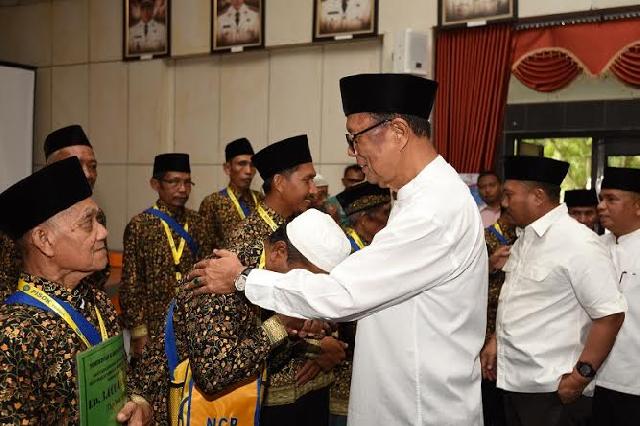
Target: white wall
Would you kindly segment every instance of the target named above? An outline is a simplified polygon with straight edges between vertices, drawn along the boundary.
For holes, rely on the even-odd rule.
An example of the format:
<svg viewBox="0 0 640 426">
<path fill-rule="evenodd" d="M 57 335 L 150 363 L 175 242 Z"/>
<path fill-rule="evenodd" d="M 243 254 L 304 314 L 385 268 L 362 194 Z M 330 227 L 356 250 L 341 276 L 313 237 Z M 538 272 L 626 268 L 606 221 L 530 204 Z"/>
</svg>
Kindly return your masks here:
<svg viewBox="0 0 640 426">
<path fill-rule="evenodd" d="M 122 232 L 128 220 L 155 200 L 148 183 L 154 155 L 169 151 L 190 152 L 195 185 L 189 204 L 196 209 L 203 197 L 227 184 L 222 169 L 224 144 L 240 136 L 247 136 L 258 149 L 273 141 L 299 133 L 308 133 L 316 167 L 329 180 L 333 194 L 341 190 L 340 178 L 344 166 L 351 162 L 347 156 L 338 80 L 345 75 L 390 69 L 392 33 L 407 27 L 428 31 L 435 23 L 436 0 L 404 0 L 401 8 L 395 0 L 380 0 L 379 32 L 389 36 L 345 43 L 311 44 L 312 0 L 268 0 L 266 10 L 266 50 L 232 55 L 210 55 L 210 0 L 173 0 L 172 5 L 172 58 L 138 62 L 122 62 L 122 0 L 20 0 L 16 6 L 0 7 L 0 59 L 38 65 L 37 81 L 34 168 L 40 168 L 44 162 L 42 147 L 45 136 L 53 129 L 72 123 L 80 123 L 90 135 L 99 163 L 99 175 L 95 196 L 107 215 L 111 247 L 120 249 Z"/>
<path fill-rule="evenodd" d="M 338 78 L 352 73 L 390 71 L 393 34 L 405 28 L 429 30 L 437 23 L 437 0 L 379 0 L 379 39 L 335 44 L 311 44 L 312 0 L 268 0 L 266 10 L 266 50 L 234 55 L 210 56 L 210 0 L 172 0 L 172 58 L 140 62 L 122 62 L 122 0 L 19 0 L 15 6 L 0 7 L 0 59 L 38 66 L 36 96 L 34 168 L 43 164 L 42 142 L 50 130 L 72 123 L 80 123 L 88 131 L 100 163 L 96 198 L 107 214 L 112 248 L 121 248 L 122 232 L 130 217 L 149 205 L 155 197 L 148 184 L 153 158 L 158 152 L 183 151 L 191 153 L 195 186 L 190 206 L 197 207 L 203 196 L 226 184 L 221 168 L 224 144 L 235 137 L 248 136 L 258 149 L 280 138 L 304 132 L 310 135 L 313 156 L 320 172 L 329 180 L 331 193 L 341 190 L 339 179 L 344 165 L 350 162 L 345 153 L 344 124 L 338 89 Z M 629 0 L 519 0 L 521 16 L 533 16 L 633 4 Z M 603 84 L 588 92 L 578 87 L 576 96 L 608 95 L 612 91 L 623 97 L 636 94 Z M 509 102 L 522 102 L 537 96 L 512 82 Z"/>
</svg>

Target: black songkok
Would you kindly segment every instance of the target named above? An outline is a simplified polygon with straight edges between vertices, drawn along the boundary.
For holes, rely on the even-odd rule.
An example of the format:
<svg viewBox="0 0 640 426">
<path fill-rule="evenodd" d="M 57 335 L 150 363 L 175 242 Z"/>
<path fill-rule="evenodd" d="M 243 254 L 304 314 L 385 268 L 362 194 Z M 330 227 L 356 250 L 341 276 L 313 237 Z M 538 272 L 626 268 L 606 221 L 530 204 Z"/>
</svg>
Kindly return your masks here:
<svg viewBox="0 0 640 426">
<path fill-rule="evenodd" d="M 92 190 L 85 176 L 81 165 L 77 157 L 73 156 L 51 164 L 16 183 L 0 194 L 0 229 L 12 238 L 17 239 L 36 226 L 41 224 L 58 213 L 67 209 L 76 203 L 91 197 Z"/>
<path fill-rule="evenodd" d="M 180 172 L 191 173 L 189 158 L 189 154 L 177 153 L 169 153 L 156 156 L 154 160 L 153 176 L 158 176 L 167 172 Z"/>
<path fill-rule="evenodd" d="M 281 171 L 306 163 L 312 163 L 312 157 L 309 148 L 307 135 L 297 135 L 272 144 L 262 149 L 252 157 L 252 162 L 259 172 L 262 179 L 266 181 Z"/>
<path fill-rule="evenodd" d="M 235 157 L 241 155 L 254 155 L 254 151 L 251 144 L 249 140 L 245 138 L 239 138 L 227 144 L 225 148 L 225 161 L 229 162 Z"/>
<path fill-rule="evenodd" d="M 604 178 L 601 185 L 601 189 L 615 189 L 640 193 L 640 169 L 626 168 L 606 167 L 604 173 Z"/>
<path fill-rule="evenodd" d="M 515 180 L 540 182 L 560 186 L 567 174 L 569 169 L 569 163 L 545 157 L 529 156 L 515 156 L 505 158 L 504 166 L 505 172 L 505 180 Z"/>
<path fill-rule="evenodd" d="M 343 108 L 345 115 L 364 112 L 369 113 L 392 113 L 412 115 L 424 118 L 429 118 L 435 99 L 438 83 L 432 80 L 407 74 L 360 74 L 341 78 L 340 84 Z"/>
<path fill-rule="evenodd" d="M 595 189 L 585 190 L 587 189 L 582 189 L 578 190 L 574 190 L 566 191 L 564 195 L 564 201 L 569 208 L 576 207 L 593 207 L 597 206 L 598 202 L 598 198 Z"/>
<path fill-rule="evenodd" d="M 83 145 L 85 146 L 92 147 L 92 146 L 81 126 L 77 125 L 71 125 L 57 130 L 49 134 L 45 139 L 44 148 L 45 158 L 48 158 L 51 154 L 60 149 L 71 146 Z"/>
</svg>

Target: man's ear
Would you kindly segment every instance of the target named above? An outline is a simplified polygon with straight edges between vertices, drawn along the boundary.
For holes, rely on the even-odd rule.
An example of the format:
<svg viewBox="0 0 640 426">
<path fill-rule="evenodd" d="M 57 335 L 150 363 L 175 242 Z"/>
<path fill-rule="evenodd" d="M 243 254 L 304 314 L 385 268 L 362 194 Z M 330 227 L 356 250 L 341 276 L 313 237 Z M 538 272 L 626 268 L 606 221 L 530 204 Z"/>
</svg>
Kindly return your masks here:
<svg viewBox="0 0 640 426">
<path fill-rule="evenodd" d="M 280 174 L 275 174 L 272 179 L 272 188 L 279 192 L 280 193 L 284 193 L 286 189 L 286 179 L 287 179 L 284 175 Z"/>
<path fill-rule="evenodd" d="M 634 197 L 632 207 L 635 211 L 635 216 L 640 218 L 640 194 L 634 193 L 633 195 Z"/>
<path fill-rule="evenodd" d="M 286 243 L 283 241 L 278 241 L 270 245 L 269 256 L 269 263 L 275 267 L 271 269 L 278 269 L 281 270 L 276 272 L 286 271 L 288 263 L 288 252 Z"/>
<path fill-rule="evenodd" d="M 27 237 L 26 243 L 32 245 L 38 249 L 41 253 L 50 258 L 54 256 L 55 252 L 53 248 L 55 243 L 55 236 L 53 231 L 46 224 L 42 224 L 37 226 L 32 229 Z"/>
<path fill-rule="evenodd" d="M 537 205 L 541 205 L 543 203 L 549 198 L 545 191 L 541 188 L 540 187 L 536 187 L 532 189 L 533 196 L 534 194 L 535 200 Z"/>
<path fill-rule="evenodd" d="M 396 143 L 398 144 L 401 151 L 405 148 L 408 142 L 410 133 L 410 129 L 408 123 L 403 119 L 398 117 L 393 119 L 389 125 L 394 134 L 396 139 Z"/>
<path fill-rule="evenodd" d="M 151 187 L 154 191 L 158 192 L 160 188 L 160 181 L 157 179 L 152 177 L 149 182 Z"/>
<path fill-rule="evenodd" d="M 230 162 L 225 162 L 223 165 L 223 169 L 225 174 L 228 176 L 230 176 L 231 164 Z"/>
</svg>

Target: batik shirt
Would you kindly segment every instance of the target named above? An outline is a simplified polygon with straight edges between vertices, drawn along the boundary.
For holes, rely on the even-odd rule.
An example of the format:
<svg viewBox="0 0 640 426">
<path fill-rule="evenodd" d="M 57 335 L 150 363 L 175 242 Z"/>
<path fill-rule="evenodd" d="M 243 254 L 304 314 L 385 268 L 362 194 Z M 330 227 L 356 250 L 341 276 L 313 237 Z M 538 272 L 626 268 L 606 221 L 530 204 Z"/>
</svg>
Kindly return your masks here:
<svg viewBox="0 0 640 426">
<path fill-rule="evenodd" d="M 233 384 L 259 375 L 265 367 L 268 355 L 275 349 L 282 346 L 287 341 L 287 332 L 275 318 L 266 320 L 261 326 L 257 326 L 257 318 L 255 309 L 245 298 L 242 293 L 223 295 L 208 294 L 195 296 L 189 291 L 178 291 L 174 313 L 174 331 L 179 361 L 189 358 L 195 383 L 203 393 L 213 395 L 219 393 Z M 167 421 L 168 391 L 169 375 L 163 335 L 153 343 L 143 356 L 142 368 L 136 369 L 129 381 L 130 393 L 142 395 L 152 403 L 156 423 L 160 425 L 171 424 Z"/>
<path fill-rule="evenodd" d="M 264 405 L 280 405 L 292 403 L 300 397 L 313 390 L 322 388 L 330 384 L 333 380 L 333 375 L 321 372 L 314 379 L 302 386 L 297 386 L 295 379 L 296 373 L 308 360 L 307 354 L 304 348 L 314 348 L 313 346 L 303 345 L 296 345 L 295 351 L 298 355 L 292 357 L 291 352 L 274 357 L 270 361 L 268 367 L 268 376 L 265 390 Z M 242 264 L 248 267 L 257 268 L 264 248 L 263 243 L 270 236 L 273 231 L 256 210 L 253 214 L 245 219 L 235 230 L 231 238 L 229 250 L 236 253 Z M 277 227 L 286 223 L 286 219 L 261 202 L 261 206 L 272 219 Z M 262 310 L 260 319 L 265 320 L 274 313 Z M 315 346 L 316 352 L 318 343 L 309 338 L 308 343 Z"/>
<path fill-rule="evenodd" d="M 204 218 L 208 232 L 213 234 L 214 242 L 215 247 L 223 248 L 227 248 L 229 244 L 231 235 L 234 230 L 243 220 L 234 204 L 229 196 L 226 188 L 218 192 L 211 194 L 204 198 L 200 205 L 199 211 L 200 215 Z M 255 212 L 255 205 L 253 197 L 248 194 L 235 194 L 246 218 Z M 262 202 L 264 197 L 258 191 L 251 191 L 256 200 Z"/>
<path fill-rule="evenodd" d="M 176 271 L 185 276 L 196 262 L 212 252 L 213 248 L 210 236 L 205 227 L 204 221 L 198 213 L 186 208 L 177 213 L 172 213 L 164 202 L 158 200 L 156 204 L 159 210 L 170 215 L 181 225 L 188 223 L 188 232 L 199 247 L 199 253 L 192 253 L 189 245 L 185 244 L 179 264 L 175 265 L 168 239 L 162 221 L 157 217 L 145 212 L 139 214 L 133 218 L 125 228 L 122 282 L 120 290 L 120 300 L 123 312 L 123 325 L 131 331 L 134 336 L 145 335 L 145 329 L 151 341 L 155 339 L 163 329 L 166 310 L 171 300 L 175 297 L 177 289 Z M 171 234 L 177 248 L 182 238 L 172 229 Z"/>
<path fill-rule="evenodd" d="M 495 333 L 495 329 L 498 301 L 501 289 L 505 279 L 505 272 L 499 270 L 494 272 L 489 271 L 488 303 L 487 310 L 487 326 L 486 337 L 488 338 Z M 493 230 L 490 230 L 491 227 L 485 229 L 485 237 L 489 258 L 500 246 L 507 245 L 513 245 L 517 238 L 515 228 L 515 226 L 506 224 L 499 218 L 496 224 L 499 226 L 492 225 Z M 496 233 L 501 235 L 500 239 Z"/>
<path fill-rule="evenodd" d="M 86 345 L 61 317 L 54 313 L 23 304 L 1 304 L 0 309 L 0 405 L 0 424 L 31 425 L 74 425 L 79 423 L 79 413 L 76 376 L 76 354 L 87 349 Z M 99 310 L 109 337 L 117 335 L 120 331 L 115 310 L 105 293 L 85 283 L 81 283 L 73 290 L 66 289 L 60 284 L 35 276 L 22 273 L 19 277 L 53 297 L 67 302 L 99 330 L 99 323 L 94 308 Z"/>
</svg>

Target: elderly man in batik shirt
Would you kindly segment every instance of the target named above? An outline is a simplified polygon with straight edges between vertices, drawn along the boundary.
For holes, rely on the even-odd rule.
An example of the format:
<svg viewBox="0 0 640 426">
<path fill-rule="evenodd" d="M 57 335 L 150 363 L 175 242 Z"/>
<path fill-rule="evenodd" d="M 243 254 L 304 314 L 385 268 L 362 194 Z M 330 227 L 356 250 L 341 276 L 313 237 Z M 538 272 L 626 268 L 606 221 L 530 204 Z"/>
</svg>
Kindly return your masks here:
<svg viewBox="0 0 640 426">
<path fill-rule="evenodd" d="M 286 329 L 300 329 L 300 320 L 275 314 L 258 326 L 257 310 L 240 294 L 221 296 L 207 295 L 195 296 L 187 288 L 177 294 L 173 320 L 178 360 L 189 358 L 196 385 L 205 394 L 218 394 L 236 383 L 260 374 L 268 359 L 275 357 L 290 357 L 294 347 L 307 346 L 306 342 L 300 339 L 288 340 Z M 329 216 L 314 210 L 308 210 L 288 224 L 280 226 L 265 242 L 265 269 L 283 271 L 299 268 L 317 271 L 329 270 L 350 253 L 349 245 L 344 236 Z M 153 404 L 159 424 L 167 424 L 166 412 L 168 389 L 167 359 L 162 338 L 143 357 L 143 368 L 137 369 L 131 383 L 131 391 L 145 395 Z M 308 425 L 327 415 L 326 404 L 322 413 L 323 406 L 303 406 L 305 413 L 296 412 L 298 424 Z M 264 425 L 268 419 L 263 416 L 260 423 Z M 307 361 L 303 356 L 298 363 L 303 364 Z"/>
<path fill-rule="evenodd" d="M 120 292 L 124 324 L 131 332 L 133 357 L 139 357 L 148 340 L 154 340 L 162 333 L 167 308 L 177 291 L 177 283 L 190 269 L 196 262 L 212 252 L 211 234 L 207 231 L 202 217 L 196 212 L 185 207 L 193 184 L 191 180 L 189 158 L 187 154 L 170 153 L 156 156 L 150 185 L 158 194 L 158 199 L 153 207 L 133 217 L 125 229 L 122 284 Z"/>
<path fill-rule="evenodd" d="M 97 163 L 94 152 L 89 140 L 80 125 L 70 125 L 50 133 L 47 137 L 44 144 L 45 163 L 50 164 L 73 156 L 78 157 L 85 175 L 91 187 L 94 188 L 97 178 Z M 14 243 L 8 236 L 0 232 L 0 299 L 15 291 L 21 261 L 19 252 Z M 91 284 L 102 290 L 110 274 L 110 267 L 108 263 L 105 268 L 84 278 L 84 282 Z M 97 216 L 98 222 L 106 227 L 106 217 L 100 208 Z"/>
<path fill-rule="evenodd" d="M 91 198 L 92 192 L 77 158 L 73 157 L 52 164 L 15 184 L 0 195 L 0 229 L 16 240 L 22 254 L 22 271 L 16 284 L 17 290 L 0 307 L 0 423 L 49 425 L 58 424 L 79 424 L 79 396 L 76 378 L 76 355 L 120 333 L 116 312 L 104 293 L 83 281 L 86 276 L 105 267 L 107 260 L 106 239 L 107 231 L 97 220 L 98 207 Z M 151 418 L 150 406 L 143 398 L 136 396 L 119 412 L 118 421 L 133 424 L 143 424 Z"/>
<path fill-rule="evenodd" d="M 227 187 L 204 198 L 200 205 L 199 212 L 206 222 L 207 230 L 214 235 L 214 246 L 222 248 L 227 247 L 229 237 L 238 224 L 255 211 L 257 204 L 265 199 L 260 192 L 251 190 L 250 186 L 256 171 L 251 162 L 251 157 L 254 153 L 252 146 L 246 138 L 240 138 L 229 143 L 225 148 L 225 158 L 224 173 L 229 176 L 229 183 Z"/>
</svg>

